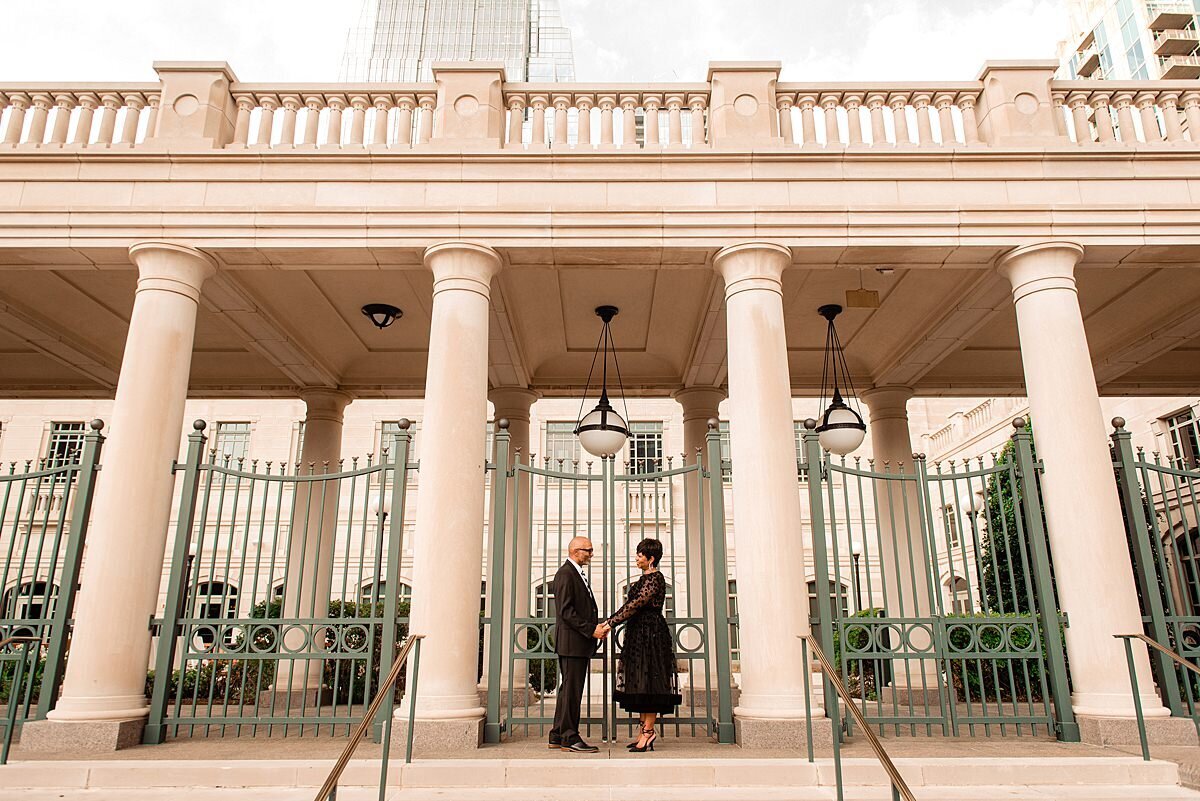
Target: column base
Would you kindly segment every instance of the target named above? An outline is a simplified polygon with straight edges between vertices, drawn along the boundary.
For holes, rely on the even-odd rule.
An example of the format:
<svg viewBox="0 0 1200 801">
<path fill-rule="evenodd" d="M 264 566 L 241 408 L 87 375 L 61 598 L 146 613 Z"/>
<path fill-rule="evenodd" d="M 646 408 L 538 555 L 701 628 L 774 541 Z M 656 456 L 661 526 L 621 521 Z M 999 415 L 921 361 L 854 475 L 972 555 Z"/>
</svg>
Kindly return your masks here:
<svg viewBox="0 0 1200 801">
<path fill-rule="evenodd" d="M 139 718 L 130 720 L 110 721 L 63 721 L 47 720 L 31 721 L 24 724 L 21 729 L 20 745 L 22 750 L 43 753 L 52 753 L 73 756 L 79 754 L 108 753 L 141 745 L 147 718 Z"/>
<path fill-rule="evenodd" d="M 1134 746 L 1140 745 L 1137 719 L 1133 717 L 1113 717 L 1086 715 L 1076 715 L 1081 741 L 1088 744 Z M 1152 746 L 1196 746 L 1200 744 L 1195 725 L 1190 718 L 1174 717 L 1150 717 L 1144 719 L 1148 743 Z"/>
<path fill-rule="evenodd" d="M 736 717 L 734 722 L 736 743 L 742 748 L 762 750 L 805 749 L 808 744 L 808 728 L 804 718 L 758 718 Z M 828 718 L 823 716 L 812 718 L 812 742 L 815 747 L 833 747 L 833 730 L 832 721 Z"/>
<path fill-rule="evenodd" d="M 417 719 L 414 723 L 413 754 L 425 756 L 456 753 L 477 749 L 483 744 L 484 717 L 436 719 Z M 393 759 L 402 759 L 407 746 L 408 718 L 396 716 L 393 722 L 391 742 L 391 754 Z"/>
</svg>

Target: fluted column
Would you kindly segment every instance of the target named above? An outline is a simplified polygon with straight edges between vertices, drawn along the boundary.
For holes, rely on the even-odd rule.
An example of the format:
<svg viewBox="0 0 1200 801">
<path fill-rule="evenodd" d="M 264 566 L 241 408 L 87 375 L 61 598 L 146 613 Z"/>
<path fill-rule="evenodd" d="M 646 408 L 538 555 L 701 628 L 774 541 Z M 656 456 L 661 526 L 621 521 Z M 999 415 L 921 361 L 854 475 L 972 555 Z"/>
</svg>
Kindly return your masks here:
<svg viewBox="0 0 1200 801">
<path fill-rule="evenodd" d="M 425 743 L 427 737 L 469 748 L 479 745 L 482 737 L 483 710 L 477 690 L 477 656 L 479 632 L 478 594 L 482 572 L 484 501 L 485 428 L 487 409 L 490 281 L 501 268 L 500 258 L 491 248 L 464 242 L 452 242 L 429 247 L 424 261 L 434 278 L 425 403 L 419 496 L 414 537 L 412 631 L 425 635 L 416 715 L 421 725 L 416 736 Z"/>
<path fill-rule="evenodd" d="M 1015 249 L 1000 260 L 998 269 L 1012 284 L 1024 374 L 1037 453 L 1045 467 L 1041 482 L 1052 560 L 1059 568 L 1055 573 L 1057 597 L 1071 624 L 1065 630 L 1072 685 L 1072 700 L 1076 717 L 1096 716 L 1132 717 L 1134 709 L 1122 643 L 1112 635 L 1141 632 L 1142 620 L 1097 389 L 1073 273 L 1084 249 L 1070 242 L 1049 242 Z M 1168 714 L 1154 690 L 1146 649 L 1138 643 L 1135 649 L 1141 701 L 1148 717 Z"/>
<path fill-rule="evenodd" d="M 62 734 L 76 747 L 75 737 L 107 750 L 138 740 L 148 711 L 144 690 L 152 635 L 147 623 L 156 610 L 175 478 L 171 468 L 178 455 L 201 285 L 217 270 L 214 260 L 193 248 L 171 243 L 147 242 L 134 245 L 129 251 L 139 275 L 114 404 L 103 468 L 111 479 L 99 481 L 78 598 L 69 660 L 61 696 L 46 725 L 53 739 L 53 725 L 73 724 L 72 734 Z"/>
<path fill-rule="evenodd" d="M 796 478 L 793 417 L 783 307 L 782 274 L 792 261 L 789 249 L 772 243 L 752 242 L 724 248 L 715 255 L 714 266 L 724 280 L 727 325 L 729 412 L 732 451 L 734 524 L 737 546 L 742 694 L 735 712 L 739 744 L 746 746 L 794 747 L 803 742 L 806 711 L 803 645 L 797 635 L 810 633 L 802 548 L 798 537 L 802 524 Z"/>
</svg>

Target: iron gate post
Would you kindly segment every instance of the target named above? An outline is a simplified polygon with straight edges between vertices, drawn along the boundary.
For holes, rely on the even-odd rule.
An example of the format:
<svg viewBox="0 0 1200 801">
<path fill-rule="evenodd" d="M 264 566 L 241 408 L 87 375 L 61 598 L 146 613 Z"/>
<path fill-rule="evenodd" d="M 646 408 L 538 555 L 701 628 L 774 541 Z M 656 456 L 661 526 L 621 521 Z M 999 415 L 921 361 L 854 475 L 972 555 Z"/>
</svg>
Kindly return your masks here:
<svg viewBox="0 0 1200 801">
<path fill-rule="evenodd" d="M 72 620 L 82 558 L 94 495 L 100 456 L 105 437 L 100 433 L 104 423 L 97 419 L 90 422 L 91 432 L 85 435 L 71 517 L 71 522 L 59 585 L 62 589 L 54 613 L 36 717 L 43 720 L 55 704 L 64 675 L 67 654 L 68 626 Z"/>
<path fill-rule="evenodd" d="M 389 514 L 391 521 L 388 531 L 388 547 L 384 583 L 385 588 L 379 674 L 381 680 L 390 673 L 396 653 L 398 598 L 403 547 L 403 531 L 405 514 L 408 462 L 411 437 L 406 420 L 400 420 L 400 431 L 394 434 L 392 451 L 394 459 L 393 484 Z M 394 708 L 394 703 L 381 704 L 379 715 L 374 724 L 374 736 L 376 740 L 381 739 L 386 729 L 385 725 Z M 384 521 L 380 520 L 377 527 L 377 539 L 383 535 Z M 383 469 L 381 483 L 386 484 L 387 469 Z M 370 702 L 364 698 L 364 703 Z"/>
<path fill-rule="evenodd" d="M 1125 419 L 1118 417 L 1111 420 L 1114 430 L 1111 436 L 1114 454 L 1114 466 L 1118 491 L 1125 514 L 1127 535 L 1132 541 L 1133 567 L 1142 596 L 1143 610 L 1150 619 L 1151 636 L 1166 647 L 1170 647 L 1169 629 L 1158 583 L 1158 574 L 1143 503 L 1141 486 L 1138 480 L 1130 434 L 1125 428 Z M 1180 691 L 1177 670 L 1174 664 L 1164 653 L 1151 649 L 1164 702 L 1174 716 L 1186 715 Z"/>
<path fill-rule="evenodd" d="M 830 586 L 828 556 L 825 537 L 826 525 L 822 494 L 822 488 L 826 475 L 822 460 L 822 451 L 816 431 L 816 421 L 810 418 L 804 421 L 803 445 L 807 470 L 808 495 L 810 503 L 811 535 L 816 588 L 817 628 L 816 634 L 819 646 L 837 663 L 838 658 L 833 645 L 833 612 L 836 599 L 829 592 Z M 838 697 L 832 681 L 824 680 L 823 685 L 824 705 L 826 710 L 837 709 Z M 811 682 L 811 675 L 803 678 L 807 682 Z M 841 737 L 840 732 L 834 731 L 834 737 Z M 802 532 L 797 532 L 797 536 L 802 538 Z M 836 591 L 841 592 L 840 586 Z"/>
<path fill-rule="evenodd" d="M 710 421 L 706 437 L 707 460 L 708 464 L 707 478 L 710 494 L 710 522 L 712 537 L 714 596 L 712 647 L 716 662 L 718 705 L 715 727 L 718 743 L 733 744 L 736 738 L 732 709 L 730 636 L 729 627 L 727 561 L 724 505 L 723 470 L 719 427 Z M 698 488 L 703 486 L 705 474 L 701 471 L 698 475 Z M 699 504 L 703 508 L 702 495 Z M 697 535 L 703 537 L 702 531 Z"/>
<path fill-rule="evenodd" d="M 505 525 L 507 493 L 509 436 L 507 420 L 499 420 L 494 436 L 495 455 L 491 496 L 493 511 L 492 519 L 495 529 L 489 532 L 491 543 L 491 555 L 489 559 L 489 583 L 490 605 L 487 623 L 490 628 L 488 671 L 487 717 L 484 728 L 484 742 L 499 744 L 504 727 L 500 719 L 502 653 L 508 627 L 503 614 Z M 514 533 L 519 527 L 514 525 Z"/>
<path fill-rule="evenodd" d="M 177 520 L 175 542 L 172 554 L 171 567 L 163 618 L 159 624 L 159 637 L 155 662 L 155 676 L 148 719 L 143 735 L 143 744 L 160 744 L 165 740 L 166 728 L 164 722 L 172 669 L 177 645 L 179 619 L 183 613 L 184 594 L 188 579 L 186 568 L 199 486 L 200 468 L 206 441 L 204 431 L 206 424 L 202 419 L 193 422 L 193 433 L 189 435 L 181 497 Z"/>
<path fill-rule="evenodd" d="M 1046 668 L 1049 674 L 1049 684 L 1054 702 L 1055 726 L 1058 739 L 1067 742 L 1080 742 L 1080 732 L 1073 713 L 1065 657 L 1065 649 L 1052 580 L 1048 544 L 1043 523 L 1041 498 L 1036 477 L 1036 465 L 1033 457 L 1032 436 L 1023 417 L 1013 421 L 1017 475 L 1026 534 L 1034 569 L 1034 585 L 1046 651 Z"/>
</svg>

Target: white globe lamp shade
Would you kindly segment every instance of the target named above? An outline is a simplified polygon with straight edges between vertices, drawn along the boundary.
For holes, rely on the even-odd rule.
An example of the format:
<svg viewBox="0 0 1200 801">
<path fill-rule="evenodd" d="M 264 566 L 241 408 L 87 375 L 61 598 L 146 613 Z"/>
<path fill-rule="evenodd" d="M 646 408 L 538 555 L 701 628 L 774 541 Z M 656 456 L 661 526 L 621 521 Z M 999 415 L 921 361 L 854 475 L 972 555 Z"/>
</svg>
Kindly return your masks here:
<svg viewBox="0 0 1200 801">
<path fill-rule="evenodd" d="M 973 513 L 978 513 L 984 510 L 986 506 L 986 501 L 982 491 L 976 491 L 969 497 L 968 508 Z"/>
<path fill-rule="evenodd" d="M 374 493 L 369 500 L 369 513 L 373 516 L 377 517 L 382 514 L 384 515 L 388 514 L 390 503 L 378 493 Z"/>
<path fill-rule="evenodd" d="M 584 417 L 577 428 L 576 433 L 584 450 L 593 456 L 602 457 L 612 456 L 619 452 L 624 445 L 629 435 L 628 426 L 622 417 L 613 410 L 600 405 Z"/>
<path fill-rule="evenodd" d="M 837 398 L 826 412 L 820 425 L 816 429 L 821 447 L 831 453 L 841 456 L 851 453 L 861 445 L 865 437 L 865 425 L 859 415 Z"/>
</svg>

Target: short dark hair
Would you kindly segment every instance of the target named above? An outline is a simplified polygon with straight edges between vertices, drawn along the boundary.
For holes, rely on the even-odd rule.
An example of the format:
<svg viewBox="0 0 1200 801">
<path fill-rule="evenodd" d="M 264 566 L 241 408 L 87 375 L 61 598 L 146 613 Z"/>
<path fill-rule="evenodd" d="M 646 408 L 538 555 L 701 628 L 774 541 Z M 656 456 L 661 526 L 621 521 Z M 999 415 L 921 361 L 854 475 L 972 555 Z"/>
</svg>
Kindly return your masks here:
<svg viewBox="0 0 1200 801">
<path fill-rule="evenodd" d="M 663 547 L 660 540 L 652 538 L 645 538 L 637 545 L 636 552 L 645 556 L 650 560 L 653 566 L 657 567 L 663 555 Z"/>
</svg>

